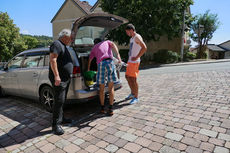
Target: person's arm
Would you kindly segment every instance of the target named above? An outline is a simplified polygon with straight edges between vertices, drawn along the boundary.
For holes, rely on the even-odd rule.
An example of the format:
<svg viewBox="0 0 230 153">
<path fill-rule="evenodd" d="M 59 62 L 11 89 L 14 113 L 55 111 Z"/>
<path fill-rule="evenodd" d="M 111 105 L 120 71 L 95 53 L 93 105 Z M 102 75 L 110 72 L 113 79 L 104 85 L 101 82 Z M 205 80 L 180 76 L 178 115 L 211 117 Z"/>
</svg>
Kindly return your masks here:
<svg viewBox="0 0 230 153">
<path fill-rule="evenodd" d="M 147 49 L 146 45 L 143 40 L 139 39 L 141 38 L 136 37 L 135 40 L 136 43 L 141 46 L 141 49 L 139 53 L 136 57 L 132 57 L 132 61 L 135 61 L 139 58 L 145 53 Z"/>
<path fill-rule="evenodd" d="M 115 54 L 116 54 L 120 64 L 122 62 L 121 59 L 118 49 L 118 48 L 115 43 L 111 42 L 111 46 L 113 49 L 114 52 L 115 50 Z"/>
<path fill-rule="evenodd" d="M 55 82 L 55 86 L 59 86 L 61 81 L 58 70 L 57 65 L 57 60 L 58 54 L 54 53 L 50 53 L 50 65 L 54 75 Z"/>
</svg>

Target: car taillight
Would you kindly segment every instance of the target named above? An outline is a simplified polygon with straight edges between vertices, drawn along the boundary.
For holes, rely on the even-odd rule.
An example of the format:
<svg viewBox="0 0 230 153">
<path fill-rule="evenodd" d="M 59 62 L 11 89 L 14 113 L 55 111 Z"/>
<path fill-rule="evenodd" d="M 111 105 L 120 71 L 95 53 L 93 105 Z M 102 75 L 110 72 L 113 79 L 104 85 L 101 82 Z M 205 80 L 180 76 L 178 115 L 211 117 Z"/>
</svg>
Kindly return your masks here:
<svg viewBox="0 0 230 153">
<path fill-rule="evenodd" d="M 74 66 L 73 69 L 73 77 L 80 77 L 81 75 L 80 76 L 81 72 L 80 67 L 78 66 Z"/>
</svg>

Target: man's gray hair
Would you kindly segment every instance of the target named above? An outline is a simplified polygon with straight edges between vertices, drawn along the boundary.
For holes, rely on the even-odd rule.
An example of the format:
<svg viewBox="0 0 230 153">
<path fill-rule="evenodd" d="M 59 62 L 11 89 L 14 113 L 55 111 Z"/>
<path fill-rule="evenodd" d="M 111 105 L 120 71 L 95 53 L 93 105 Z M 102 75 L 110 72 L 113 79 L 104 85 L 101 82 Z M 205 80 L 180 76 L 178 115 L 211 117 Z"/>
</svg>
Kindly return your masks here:
<svg viewBox="0 0 230 153">
<path fill-rule="evenodd" d="M 63 38 L 61 37 L 66 36 L 70 37 L 71 35 L 71 30 L 67 29 L 63 29 L 59 34 L 59 38 Z"/>
</svg>

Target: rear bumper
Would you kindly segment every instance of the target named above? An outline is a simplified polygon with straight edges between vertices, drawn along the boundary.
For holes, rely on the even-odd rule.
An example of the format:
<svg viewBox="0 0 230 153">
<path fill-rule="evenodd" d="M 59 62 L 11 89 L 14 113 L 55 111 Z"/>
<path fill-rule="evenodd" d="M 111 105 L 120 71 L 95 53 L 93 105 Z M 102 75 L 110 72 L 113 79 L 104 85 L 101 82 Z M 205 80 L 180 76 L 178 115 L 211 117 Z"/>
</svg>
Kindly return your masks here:
<svg viewBox="0 0 230 153">
<path fill-rule="evenodd" d="M 78 102 L 82 102 L 91 100 L 99 97 L 99 87 L 94 87 L 96 88 L 93 88 L 89 89 L 91 88 L 84 90 L 75 90 L 74 94 L 67 97 L 67 101 L 73 103 Z M 118 81 L 114 83 L 114 90 L 118 90 L 118 89 L 122 88 L 122 82 L 120 81 Z M 106 94 L 110 91 L 108 91 L 108 88 L 106 85 L 104 93 Z"/>
</svg>

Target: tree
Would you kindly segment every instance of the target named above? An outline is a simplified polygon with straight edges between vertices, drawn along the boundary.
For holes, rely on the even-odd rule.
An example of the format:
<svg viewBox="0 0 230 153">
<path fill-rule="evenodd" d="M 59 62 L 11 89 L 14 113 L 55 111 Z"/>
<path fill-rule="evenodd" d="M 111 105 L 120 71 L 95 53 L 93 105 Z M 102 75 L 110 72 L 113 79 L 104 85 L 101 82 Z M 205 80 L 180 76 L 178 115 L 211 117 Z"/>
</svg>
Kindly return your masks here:
<svg viewBox="0 0 230 153">
<path fill-rule="evenodd" d="M 160 39 L 161 36 L 168 36 L 168 39 L 172 39 L 181 35 L 181 29 L 183 20 L 183 16 L 184 10 L 190 6 L 193 2 L 193 0 L 135 0 L 128 0 L 130 1 L 124 0 L 101 0 L 101 8 L 106 12 L 117 15 L 121 16 L 128 19 L 130 23 L 132 23 L 135 25 L 136 29 L 142 36 L 146 41 L 152 40 L 156 41 Z M 121 44 L 125 42 L 129 43 L 128 42 L 128 38 L 125 34 L 124 30 L 124 26 L 121 26 L 121 28 L 114 30 L 110 33 L 109 38 L 114 40 Z M 189 14 L 186 14 L 186 20 L 185 22 L 189 25 L 191 17 Z"/>
<path fill-rule="evenodd" d="M 21 35 L 23 39 L 25 42 L 25 43 L 28 47 L 28 49 L 36 48 L 36 46 L 37 46 L 39 42 L 38 41 L 35 37 L 28 35 Z"/>
<path fill-rule="evenodd" d="M 7 13 L 0 12 L 0 61 L 5 61 L 7 60 L 17 53 L 25 49 L 27 49 L 27 47 L 24 42 L 20 37 L 19 32 L 19 28 L 14 24 L 12 18 L 11 20 Z"/>
<path fill-rule="evenodd" d="M 212 39 L 213 35 L 213 33 L 217 30 L 220 25 L 220 23 L 218 19 L 218 15 L 216 14 L 211 14 L 209 10 L 207 10 L 204 14 L 200 14 L 195 16 L 195 18 L 194 22 L 193 22 L 191 27 L 192 31 L 192 33 L 190 34 L 193 41 L 197 42 L 199 45 L 197 56 L 197 58 L 205 58 L 204 48 L 208 43 L 208 41 Z M 201 33 L 200 29 L 199 29 L 202 24 L 203 28 L 203 30 Z"/>
<path fill-rule="evenodd" d="M 38 40 L 38 44 L 37 47 L 46 47 L 50 46 L 53 41 L 52 37 L 41 35 L 43 36 L 33 36 Z"/>
</svg>

